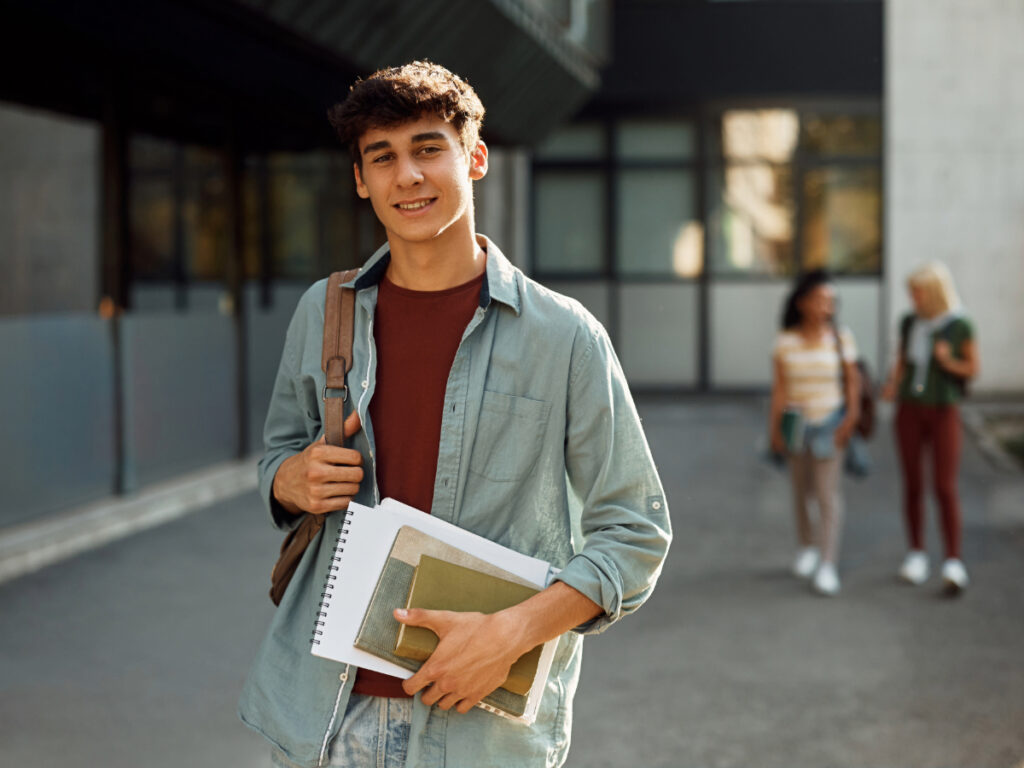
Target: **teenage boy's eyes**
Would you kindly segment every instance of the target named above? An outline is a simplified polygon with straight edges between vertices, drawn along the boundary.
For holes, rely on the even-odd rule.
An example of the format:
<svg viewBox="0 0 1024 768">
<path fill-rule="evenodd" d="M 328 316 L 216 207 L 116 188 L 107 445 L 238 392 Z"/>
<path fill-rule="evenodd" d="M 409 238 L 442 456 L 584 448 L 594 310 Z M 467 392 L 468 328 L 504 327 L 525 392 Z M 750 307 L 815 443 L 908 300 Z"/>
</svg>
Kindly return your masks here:
<svg viewBox="0 0 1024 768">
<path fill-rule="evenodd" d="M 416 153 L 423 156 L 435 156 L 444 150 L 440 147 L 431 145 L 419 148 Z M 394 153 L 384 153 L 372 158 L 371 162 L 375 164 L 382 164 L 390 161 L 394 159 Z"/>
</svg>

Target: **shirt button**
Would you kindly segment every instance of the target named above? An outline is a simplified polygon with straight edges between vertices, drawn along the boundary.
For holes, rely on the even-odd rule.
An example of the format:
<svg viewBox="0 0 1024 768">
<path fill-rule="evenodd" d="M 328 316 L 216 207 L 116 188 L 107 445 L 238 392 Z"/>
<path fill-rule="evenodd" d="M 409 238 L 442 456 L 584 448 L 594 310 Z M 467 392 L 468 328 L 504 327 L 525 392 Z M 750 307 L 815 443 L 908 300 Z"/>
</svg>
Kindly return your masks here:
<svg viewBox="0 0 1024 768">
<path fill-rule="evenodd" d="M 361 386 L 363 389 L 367 389 L 368 387 L 368 382 L 369 381 L 365 380 L 361 382 Z"/>
<path fill-rule="evenodd" d="M 655 510 L 658 510 L 662 507 L 661 502 L 655 500 L 652 504 L 652 508 Z"/>
<path fill-rule="evenodd" d="M 446 477 L 443 482 L 444 487 L 448 487 L 449 481 Z"/>
</svg>

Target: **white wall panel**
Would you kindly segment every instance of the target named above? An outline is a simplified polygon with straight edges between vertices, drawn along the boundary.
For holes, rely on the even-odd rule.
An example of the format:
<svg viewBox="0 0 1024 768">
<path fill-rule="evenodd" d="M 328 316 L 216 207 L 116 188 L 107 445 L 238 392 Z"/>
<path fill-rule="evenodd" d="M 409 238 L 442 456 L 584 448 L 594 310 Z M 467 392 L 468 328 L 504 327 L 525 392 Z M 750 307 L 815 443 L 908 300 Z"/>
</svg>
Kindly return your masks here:
<svg viewBox="0 0 1024 768">
<path fill-rule="evenodd" d="M 887 336 L 908 306 L 904 279 L 907 273 L 926 260 L 939 259 L 949 264 L 967 311 L 976 322 L 983 370 L 974 391 L 1024 391 L 1024 357 L 1019 350 L 1024 333 L 1024 52 L 1024 2 L 1000 0 L 896 0 L 886 3 L 886 208 Z"/>
<path fill-rule="evenodd" d="M 617 342 L 617 351 L 630 384 L 637 387 L 647 386 L 688 387 L 696 385 L 698 377 L 698 340 L 699 336 L 698 289 L 695 284 L 634 284 L 626 283 L 619 286 L 619 303 L 620 330 Z"/>
</svg>

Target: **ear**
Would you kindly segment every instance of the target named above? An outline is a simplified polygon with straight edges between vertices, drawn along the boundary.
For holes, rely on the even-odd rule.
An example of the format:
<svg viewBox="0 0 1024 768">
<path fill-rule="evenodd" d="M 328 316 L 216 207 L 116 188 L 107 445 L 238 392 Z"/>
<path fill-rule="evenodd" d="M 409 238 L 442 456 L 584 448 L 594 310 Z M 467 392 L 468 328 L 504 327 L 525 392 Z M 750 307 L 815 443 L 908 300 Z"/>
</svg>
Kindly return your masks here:
<svg viewBox="0 0 1024 768">
<path fill-rule="evenodd" d="M 363 199 L 369 199 L 370 195 L 367 187 L 363 181 L 360 169 L 358 163 L 353 163 L 353 168 L 356 190 L 359 197 Z"/>
<path fill-rule="evenodd" d="M 483 141 L 478 141 L 477 145 L 470 154 L 469 160 L 470 168 L 470 178 L 474 180 L 482 179 L 486 175 L 488 168 L 488 151 L 486 145 Z"/>
</svg>

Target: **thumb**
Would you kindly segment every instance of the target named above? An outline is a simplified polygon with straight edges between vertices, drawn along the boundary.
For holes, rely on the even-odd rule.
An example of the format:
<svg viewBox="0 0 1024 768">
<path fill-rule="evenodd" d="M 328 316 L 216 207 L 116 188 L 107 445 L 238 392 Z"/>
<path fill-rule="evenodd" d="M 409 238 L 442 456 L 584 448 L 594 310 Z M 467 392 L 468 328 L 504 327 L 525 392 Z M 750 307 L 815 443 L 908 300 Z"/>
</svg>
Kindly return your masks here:
<svg viewBox="0 0 1024 768">
<path fill-rule="evenodd" d="M 356 434 L 361 428 L 361 420 L 357 411 L 354 410 L 345 420 L 343 426 L 344 437 L 348 438 Z"/>
<path fill-rule="evenodd" d="M 411 626 L 425 627 L 439 634 L 445 623 L 443 616 L 447 612 L 413 608 L 411 609 L 399 608 L 394 610 L 394 616 L 400 623 Z"/>
</svg>

